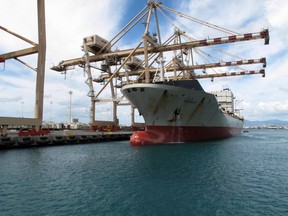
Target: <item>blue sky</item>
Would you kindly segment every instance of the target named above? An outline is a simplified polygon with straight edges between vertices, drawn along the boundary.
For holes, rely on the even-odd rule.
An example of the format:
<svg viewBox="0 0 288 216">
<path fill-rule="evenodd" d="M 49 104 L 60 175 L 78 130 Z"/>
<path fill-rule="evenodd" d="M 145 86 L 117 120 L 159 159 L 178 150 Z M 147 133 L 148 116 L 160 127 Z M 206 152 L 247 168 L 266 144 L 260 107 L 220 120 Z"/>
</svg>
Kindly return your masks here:
<svg viewBox="0 0 288 216">
<path fill-rule="evenodd" d="M 244 0 L 240 2 L 235 0 L 223 0 L 219 1 L 207 0 L 183 0 L 175 1 L 163 0 L 163 4 L 202 20 L 242 33 L 261 31 L 264 27 L 270 29 L 270 46 L 263 46 L 263 40 L 255 44 L 248 42 L 245 48 L 239 46 L 231 47 L 230 51 L 248 58 L 254 58 L 267 57 L 266 77 L 257 76 L 226 78 L 215 79 L 213 83 L 209 80 L 201 80 L 204 89 L 208 91 L 220 90 L 225 86 L 229 86 L 241 102 L 238 108 L 243 108 L 242 115 L 249 120 L 260 120 L 275 119 L 288 120 L 288 87 L 287 82 L 288 54 L 287 50 L 288 46 L 288 3 L 284 0 Z M 46 0 L 46 20 L 47 42 L 45 90 L 44 109 L 44 120 L 53 120 L 59 122 L 67 122 L 69 117 L 68 111 L 69 103 L 69 96 L 68 91 L 72 90 L 72 114 L 74 118 L 78 118 L 82 122 L 88 122 L 90 101 L 87 95 L 88 91 L 82 69 L 77 67 L 67 73 L 66 77 L 49 69 L 53 65 L 63 60 L 82 56 L 81 46 L 83 37 L 96 34 L 108 39 L 112 38 L 117 31 L 131 18 L 146 5 L 147 0 L 108 0 L 104 1 L 96 0 L 83 1 L 79 0 Z M 0 116 L 33 117 L 35 92 L 35 72 L 13 60 L 8 60 L 4 65 L 0 62 Z M 3 0 L 0 9 L 0 25 L 9 29 L 37 42 L 37 32 L 36 5 L 35 0 Z M 0 31 L 0 54 L 27 47 L 26 43 L 19 40 Z M 96 104 L 96 119 L 110 118 L 112 106 L 107 104 Z M 130 116 L 130 109 L 120 108 L 119 113 L 120 123 L 128 124 Z M 213 33 L 209 31 L 205 32 L 201 26 L 189 25 L 189 29 L 201 37 L 200 31 L 206 37 Z M 136 43 L 140 40 L 131 36 L 120 43 L 126 48 Z M 36 65 L 36 56 L 31 56 L 24 59 L 32 65 Z M 102 97 L 108 96 L 108 92 L 104 92 Z M 144 29 L 140 25 L 138 29 Z"/>
</svg>

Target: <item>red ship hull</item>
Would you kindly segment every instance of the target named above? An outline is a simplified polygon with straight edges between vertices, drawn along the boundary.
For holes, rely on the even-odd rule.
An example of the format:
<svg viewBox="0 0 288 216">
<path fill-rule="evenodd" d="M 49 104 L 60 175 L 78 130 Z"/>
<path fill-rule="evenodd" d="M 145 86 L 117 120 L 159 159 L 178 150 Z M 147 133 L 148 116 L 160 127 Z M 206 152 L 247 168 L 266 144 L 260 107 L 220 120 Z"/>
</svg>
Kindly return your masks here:
<svg viewBox="0 0 288 216">
<path fill-rule="evenodd" d="M 202 127 L 192 126 L 194 127 L 188 126 L 183 127 L 181 126 L 148 126 L 145 131 L 138 131 L 133 133 L 130 140 L 131 145 L 137 146 L 158 144 L 165 143 L 181 143 L 197 141 L 201 141 L 218 139 L 225 138 L 238 135 L 241 133 L 241 128 L 235 127 Z"/>
</svg>

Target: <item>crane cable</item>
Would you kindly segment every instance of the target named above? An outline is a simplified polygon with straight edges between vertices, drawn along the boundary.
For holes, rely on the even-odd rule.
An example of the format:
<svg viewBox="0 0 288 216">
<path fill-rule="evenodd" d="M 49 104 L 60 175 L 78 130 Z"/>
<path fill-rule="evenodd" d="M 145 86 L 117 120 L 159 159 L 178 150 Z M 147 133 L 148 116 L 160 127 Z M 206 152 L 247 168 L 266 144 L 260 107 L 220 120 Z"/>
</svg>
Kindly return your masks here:
<svg viewBox="0 0 288 216">
<path fill-rule="evenodd" d="M 237 35 L 240 34 L 236 32 L 219 26 L 201 20 L 190 16 L 186 14 L 179 12 L 168 7 L 163 5 L 159 6 L 164 9 L 181 17 L 185 18 L 189 20 L 197 23 L 219 31 L 233 35 Z"/>
</svg>

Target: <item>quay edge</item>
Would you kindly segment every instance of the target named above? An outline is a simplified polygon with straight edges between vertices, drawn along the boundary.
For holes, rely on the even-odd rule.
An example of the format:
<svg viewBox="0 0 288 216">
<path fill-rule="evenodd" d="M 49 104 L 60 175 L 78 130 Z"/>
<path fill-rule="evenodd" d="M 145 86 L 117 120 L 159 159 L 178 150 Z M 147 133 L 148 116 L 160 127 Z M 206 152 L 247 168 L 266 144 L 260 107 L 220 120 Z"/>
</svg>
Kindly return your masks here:
<svg viewBox="0 0 288 216">
<path fill-rule="evenodd" d="M 129 140 L 133 132 L 123 132 L 104 132 L 103 133 L 83 132 L 84 133 L 79 132 L 74 134 L 68 133 L 64 134 L 59 132 L 57 133 L 53 133 L 43 136 L 12 136 L 0 137 L 0 150 L 4 149 L 23 148 L 34 147 L 55 146 L 60 145 L 66 145 L 89 144 L 93 144 L 103 142 Z"/>
</svg>

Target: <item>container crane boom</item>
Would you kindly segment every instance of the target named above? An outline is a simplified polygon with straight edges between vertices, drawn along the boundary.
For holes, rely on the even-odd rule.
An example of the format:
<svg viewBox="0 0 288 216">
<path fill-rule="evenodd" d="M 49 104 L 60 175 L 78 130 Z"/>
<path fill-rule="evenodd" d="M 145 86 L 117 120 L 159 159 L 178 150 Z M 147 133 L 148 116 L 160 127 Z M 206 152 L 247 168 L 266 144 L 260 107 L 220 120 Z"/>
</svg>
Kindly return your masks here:
<svg viewBox="0 0 288 216">
<path fill-rule="evenodd" d="M 178 71 L 188 70 L 205 69 L 218 67 L 235 66 L 251 64 L 263 64 L 264 69 L 266 66 L 266 58 L 260 58 L 262 59 L 257 59 L 241 60 L 237 61 L 221 62 L 207 64 L 203 64 L 187 66 L 179 66 L 173 67 L 175 66 L 168 67 L 166 68 L 166 72 L 171 72 L 175 70 Z M 106 79 L 109 79 L 111 76 L 111 74 L 103 74 L 96 79 L 93 80 L 96 82 L 102 82 Z M 141 75 L 144 71 L 145 70 L 141 69 L 139 70 L 134 70 L 127 72 L 131 76 L 137 76 Z M 122 73 L 119 72 L 113 77 L 118 78 L 125 77 L 127 73 L 126 72 L 122 72 Z M 158 69 L 156 68 L 150 68 L 149 71 L 151 73 L 156 73 Z M 208 76 L 196 76 L 196 78 L 211 78 Z"/>
<path fill-rule="evenodd" d="M 268 28 L 260 32 L 236 35 L 224 37 L 219 37 L 210 39 L 198 40 L 179 44 L 175 44 L 152 46 L 147 46 L 147 51 L 150 55 L 150 53 L 157 53 L 185 49 L 215 45 L 222 44 L 245 41 L 261 39 L 264 39 L 264 43 L 265 45 L 269 44 L 269 33 Z M 119 58 L 124 58 L 128 56 L 134 49 L 128 49 L 126 50 L 118 51 L 102 53 L 95 55 L 90 56 L 89 59 L 90 62 L 97 62 L 102 61 L 110 57 L 111 58 L 116 56 Z M 50 69 L 60 72 L 67 70 L 67 67 L 72 66 L 85 64 L 84 58 L 74 58 L 76 59 L 65 60 L 60 62 L 57 66 L 54 66 Z M 144 48 L 140 47 L 134 52 L 133 56 L 142 55 L 144 54 Z"/>
</svg>

